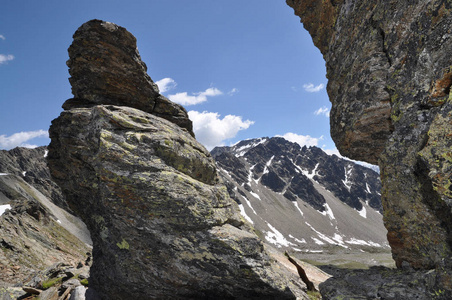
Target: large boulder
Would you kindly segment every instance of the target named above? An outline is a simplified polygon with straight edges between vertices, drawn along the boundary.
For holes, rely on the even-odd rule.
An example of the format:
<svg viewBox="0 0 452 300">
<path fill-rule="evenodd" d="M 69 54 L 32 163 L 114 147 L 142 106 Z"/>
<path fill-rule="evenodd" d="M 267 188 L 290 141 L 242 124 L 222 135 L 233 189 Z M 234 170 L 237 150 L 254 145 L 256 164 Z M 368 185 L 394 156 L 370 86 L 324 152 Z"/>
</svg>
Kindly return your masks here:
<svg viewBox="0 0 452 300">
<path fill-rule="evenodd" d="M 443 263 L 449 261 L 452 254 L 452 190 L 451 186 L 452 154 L 452 104 L 451 99 L 452 67 L 452 5 L 449 1 L 437 0 L 427 1 L 417 0 L 413 1 L 287 0 L 312 36 L 315 45 L 321 50 L 326 62 L 328 83 L 327 90 L 332 103 L 331 118 L 331 134 L 340 152 L 348 157 L 380 165 L 382 182 L 382 200 L 385 224 L 394 259 L 398 267 L 409 266 L 420 269 L 441 268 Z"/>
<path fill-rule="evenodd" d="M 271 258 L 264 245 L 240 215 L 238 207 L 230 198 L 216 171 L 215 164 L 207 150 L 192 137 L 190 130 L 180 120 L 149 109 L 150 101 L 161 98 L 146 72 L 137 53 L 133 36 L 123 28 L 110 23 L 95 20 L 82 25 L 74 36 L 74 41 L 69 50 L 73 92 L 77 98 L 52 123 L 50 130 L 51 143 L 49 147 L 48 163 L 54 180 L 60 185 L 68 203 L 86 222 L 93 238 L 93 264 L 91 269 L 90 286 L 107 299 L 306 299 L 300 280 Z M 114 86 L 123 84 L 123 75 L 136 82 L 127 86 L 127 92 Z M 108 82 L 104 89 L 90 88 L 91 81 Z M 108 69 L 109 64 L 98 66 L 98 61 L 114 61 L 114 68 Z M 139 66 L 134 69 L 128 68 L 132 64 Z M 144 95 L 141 102 L 136 95 Z M 127 39 L 117 38 L 119 34 Z"/>
</svg>

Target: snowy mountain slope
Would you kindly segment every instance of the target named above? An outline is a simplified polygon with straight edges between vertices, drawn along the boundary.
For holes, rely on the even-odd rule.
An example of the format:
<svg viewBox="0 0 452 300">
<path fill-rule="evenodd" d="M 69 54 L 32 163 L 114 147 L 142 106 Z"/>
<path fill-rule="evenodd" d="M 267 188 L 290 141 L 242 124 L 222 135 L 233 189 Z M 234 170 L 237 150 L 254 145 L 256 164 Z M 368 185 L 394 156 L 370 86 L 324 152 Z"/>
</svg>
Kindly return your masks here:
<svg viewBox="0 0 452 300">
<path fill-rule="evenodd" d="M 384 249 L 388 248 L 385 229 L 382 221 L 380 195 L 379 193 L 381 186 L 377 172 L 336 156 L 330 156 L 317 147 L 301 147 L 282 138 L 275 137 L 242 141 L 231 147 L 218 147 L 212 150 L 212 155 L 216 159 L 218 168 L 228 188 L 230 195 L 238 203 L 244 218 L 251 222 L 262 238 L 278 247 L 301 252 L 321 252 L 332 248 L 353 249 L 362 249 L 373 247 Z"/>
</svg>

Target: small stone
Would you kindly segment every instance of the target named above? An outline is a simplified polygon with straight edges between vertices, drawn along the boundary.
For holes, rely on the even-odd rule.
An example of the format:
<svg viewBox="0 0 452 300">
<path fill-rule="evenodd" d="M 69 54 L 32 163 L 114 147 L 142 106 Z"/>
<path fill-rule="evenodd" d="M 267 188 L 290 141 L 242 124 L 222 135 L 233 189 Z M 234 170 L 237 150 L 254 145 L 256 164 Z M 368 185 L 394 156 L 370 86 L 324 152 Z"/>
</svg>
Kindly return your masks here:
<svg viewBox="0 0 452 300">
<path fill-rule="evenodd" d="M 81 285 L 80 281 L 77 279 L 73 278 L 71 279 L 70 279 L 66 281 L 62 284 L 62 288 L 65 289 L 69 288 L 73 288 Z"/>
<path fill-rule="evenodd" d="M 58 300 L 59 295 L 58 292 L 58 288 L 54 287 L 52 287 L 44 291 L 40 294 L 40 300 Z"/>
<path fill-rule="evenodd" d="M 78 286 L 73 290 L 69 299 L 70 300 L 85 300 L 86 288 L 83 286 Z"/>
<path fill-rule="evenodd" d="M 34 295 L 38 295 L 42 293 L 42 290 L 36 288 L 30 287 L 26 287 L 26 286 L 22 288 L 24 291 L 30 294 Z"/>
</svg>

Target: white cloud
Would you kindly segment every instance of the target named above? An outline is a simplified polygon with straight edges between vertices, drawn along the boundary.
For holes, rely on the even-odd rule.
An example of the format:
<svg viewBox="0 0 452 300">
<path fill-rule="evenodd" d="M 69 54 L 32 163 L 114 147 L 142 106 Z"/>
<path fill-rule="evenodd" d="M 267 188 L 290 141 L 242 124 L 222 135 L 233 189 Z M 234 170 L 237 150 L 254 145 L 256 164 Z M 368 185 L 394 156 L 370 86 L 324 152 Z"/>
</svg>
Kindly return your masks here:
<svg viewBox="0 0 452 300">
<path fill-rule="evenodd" d="M 5 40 L 6 39 L 4 35 L 0 35 L 0 39 Z"/>
<path fill-rule="evenodd" d="M 164 78 L 155 82 L 159 88 L 160 92 L 160 93 L 164 93 L 170 90 L 175 88 L 177 85 L 177 83 L 171 78 Z"/>
<path fill-rule="evenodd" d="M 308 135 L 299 135 L 295 133 L 289 132 L 283 135 L 278 135 L 276 136 L 282 137 L 291 142 L 298 143 L 301 147 L 306 146 L 308 147 L 313 146 L 317 146 L 319 141 L 323 140 L 323 136 L 322 136 L 318 138 L 312 137 Z"/>
<path fill-rule="evenodd" d="M 324 106 L 320 108 L 313 113 L 316 115 L 326 115 L 324 116 L 329 117 L 330 113 L 329 107 L 328 109 L 326 106 Z"/>
<path fill-rule="evenodd" d="M 209 88 L 205 90 L 205 91 L 197 93 L 192 93 L 194 94 L 189 96 L 187 92 L 178 93 L 173 95 L 168 95 L 168 98 L 172 101 L 179 104 L 184 105 L 193 105 L 201 103 L 207 101 L 207 97 L 218 96 L 224 94 L 219 89 L 215 88 Z"/>
<path fill-rule="evenodd" d="M 36 130 L 38 131 L 21 132 L 12 134 L 11 136 L 0 135 L 0 148 L 2 149 L 6 149 L 8 150 L 18 146 L 30 148 L 33 148 L 37 146 L 26 143 L 27 142 L 35 138 L 42 137 L 48 137 L 48 131 L 42 130 Z"/>
<path fill-rule="evenodd" d="M 241 116 L 227 115 L 221 119 L 219 113 L 209 112 L 188 111 L 188 114 L 193 123 L 193 129 L 197 139 L 201 143 L 210 151 L 212 149 L 216 146 L 224 145 L 225 140 L 235 137 L 238 131 L 247 129 L 255 122 L 248 120 L 243 121 Z"/>
<path fill-rule="evenodd" d="M 14 59 L 14 56 L 12 55 L 8 55 L 0 54 L 0 64 L 1 64 L 5 63 Z"/>
<path fill-rule="evenodd" d="M 232 96 L 236 93 L 240 91 L 236 88 L 231 89 L 227 94 L 230 96 Z"/>
<path fill-rule="evenodd" d="M 325 86 L 324 84 L 320 84 L 316 86 L 313 85 L 315 84 L 309 83 L 308 84 L 304 84 L 303 87 L 305 90 L 306 91 L 312 93 L 321 91 Z"/>
</svg>

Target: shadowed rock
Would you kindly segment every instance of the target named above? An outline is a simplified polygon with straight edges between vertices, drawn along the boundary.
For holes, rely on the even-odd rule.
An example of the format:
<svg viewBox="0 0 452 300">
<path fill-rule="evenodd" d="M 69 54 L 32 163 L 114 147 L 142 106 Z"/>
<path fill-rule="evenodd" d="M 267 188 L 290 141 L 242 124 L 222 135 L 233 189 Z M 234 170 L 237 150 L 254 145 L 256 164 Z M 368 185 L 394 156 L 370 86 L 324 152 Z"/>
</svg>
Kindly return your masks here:
<svg viewBox="0 0 452 300">
<path fill-rule="evenodd" d="M 452 254 L 452 190 L 451 186 L 452 162 L 452 91 L 452 37 L 450 30 L 452 23 L 452 3 L 443 0 L 423 1 L 408 1 L 287 0 L 312 36 L 315 45 L 321 50 L 326 62 L 328 82 L 327 90 L 332 103 L 331 118 L 331 134 L 341 153 L 351 158 L 380 164 L 382 183 L 382 198 L 385 225 L 388 230 L 388 238 L 397 267 L 408 265 L 417 269 L 437 269 L 441 279 L 437 279 L 443 289 L 450 290 L 452 269 L 448 263 Z"/>
<path fill-rule="evenodd" d="M 90 59 L 79 65 L 70 61 L 73 90 L 77 98 L 90 98 L 81 104 L 67 105 L 59 117 L 53 121 L 50 130 L 51 143 L 49 147 L 48 163 L 54 180 L 60 185 L 70 206 L 83 218 L 91 232 L 93 241 L 93 265 L 91 269 L 90 285 L 107 299 L 307 299 L 298 279 L 273 260 L 266 251 L 264 245 L 240 216 L 237 204 L 229 198 L 226 188 L 219 179 L 214 162 L 207 150 L 171 118 L 163 118 L 148 109 L 146 95 L 157 92 L 144 72 L 144 64 L 140 64 L 134 51 L 124 52 L 119 44 L 104 58 L 114 62 L 121 58 L 111 69 L 97 63 L 97 59 Z M 126 37 L 125 44 L 135 40 L 126 30 L 113 24 L 100 21 L 90 21 L 78 30 L 70 50 L 71 61 L 77 60 L 74 50 L 79 53 L 90 53 L 89 57 L 103 57 L 104 49 L 98 45 L 122 42 L 117 35 Z M 132 101 L 122 94 L 122 88 L 115 91 L 114 86 L 122 84 L 122 74 L 129 74 L 135 82 L 127 87 L 134 96 Z M 98 82 L 109 82 L 106 86 L 99 89 L 90 87 L 89 76 L 95 76 Z M 130 70 L 130 64 L 136 64 L 137 68 Z M 136 100 L 140 95 L 144 101 Z"/>
<path fill-rule="evenodd" d="M 331 124 L 331 134 L 341 153 L 351 158 L 380 164 L 383 188 L 382 193 L 385 224 L 396 264 L 400 267 L 404 261 L 416 268 L 433 268 L 452 256 L 452 206 L 450 182 L 452 165 L 451 152 L 452 140 L 451 131 L 452 106 L 450 92 L 452 81 L 452 40 L 449 29 L 452 25 L 451 4 L 442 0 L 405 2 L 395 1 L 343 1 L 287 0 L 312 36 L 315 44 L 321 51 L 326 61 L 328 82 L 328 93 L 332 103 Z"/>
</svg>

